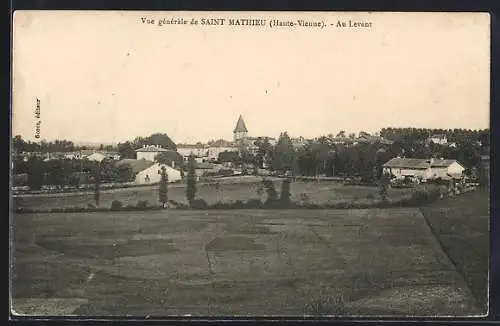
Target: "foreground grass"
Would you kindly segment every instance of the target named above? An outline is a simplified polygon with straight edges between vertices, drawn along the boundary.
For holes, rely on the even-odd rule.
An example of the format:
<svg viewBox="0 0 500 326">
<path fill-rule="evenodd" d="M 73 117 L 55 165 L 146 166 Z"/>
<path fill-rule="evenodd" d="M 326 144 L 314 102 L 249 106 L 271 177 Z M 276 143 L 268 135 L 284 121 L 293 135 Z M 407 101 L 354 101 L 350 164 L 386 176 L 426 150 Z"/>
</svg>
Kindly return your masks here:
<svg viewBox="0 0 500 326">
<path fill-rule="evenodd" d="M 489 192 L 480 190 L 436 202 L 420 209 L 446 252 L 471 289 L 484 312 L 487 310 L 488 267 L 489 247 Z"/>
<path fill-rule="evenodd" d="M 465 285 L 435 240 L 418 209 L 373 209 L 369 210 L 299 210 L 172 211 L 36 214 L 13 215 L 13 267 L 12 287 L 13 297 L 18 299 L 47 298 L 83 298 L 89 301 L 75 312 L 82 315 L 122 315 L 127 314 L 161 316 L 189 313 L 195 315 L 301 315 L 305 314 L 418 315 L 464 315 L 479 313 Z"/>
</svg>

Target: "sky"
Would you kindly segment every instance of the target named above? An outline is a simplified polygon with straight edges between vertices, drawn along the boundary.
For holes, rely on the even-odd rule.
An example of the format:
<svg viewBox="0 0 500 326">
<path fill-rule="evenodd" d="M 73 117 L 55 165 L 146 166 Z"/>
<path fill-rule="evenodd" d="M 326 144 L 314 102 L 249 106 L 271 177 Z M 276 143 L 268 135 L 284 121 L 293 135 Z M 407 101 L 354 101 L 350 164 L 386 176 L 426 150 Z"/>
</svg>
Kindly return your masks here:
<svg viewBox="0 0 500 326">
<path fill-rule="evenodd" d="M 12 134 L 31 140 L 68 139 L 77 142 L 115 143 L 158 132 L 167 133 L 176 143 L 205 142 L 211 139 L 232 139 L 232 132 L 240 113 L 244 117 L 250 136 L 277 136 L 284 130 L 292 136 L 310 138 L 344 130 L 348 132 L 375 132 L 384 127 L 457 128 L 477 129 L 489 127 L 490 69 L 489 15 L 478 13 L 309 13 L 135 12 L 108 12 L 18 11 L 14 15 L 13 44 Z M 211 18 L 258 18 L 284 21 L 301 19 L 326 22 L 326 28 L 243 26 L 159 25 L 141 23 L 142 16 L 149 19 L 176 18 L 192 19 Z M 336 22 L 371 22 L 371 27 L 361 28 L 335 27 Z M 35 118 L 36 98 L 40 99 L 40 118 Z M 36 122 L 40 120 L 39 139 L 35 138 Z"/>
</svg>

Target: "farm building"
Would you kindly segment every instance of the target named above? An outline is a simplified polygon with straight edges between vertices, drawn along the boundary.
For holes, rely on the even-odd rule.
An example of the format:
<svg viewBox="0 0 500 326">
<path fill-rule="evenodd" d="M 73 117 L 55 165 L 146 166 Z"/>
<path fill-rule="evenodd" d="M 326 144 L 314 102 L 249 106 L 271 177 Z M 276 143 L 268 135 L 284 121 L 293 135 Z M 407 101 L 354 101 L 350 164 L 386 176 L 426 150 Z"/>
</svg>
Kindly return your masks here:
<svg viewBox="0 0 500 326">
<path fill-rule="evenodd" d="M 209 154 L 209 150 L 207 145 L 200 144 L 190 145 L 185 144 L 181 145 L 178 145 L 177 152 L 183 157 L 184 161 L 188 161 L 189 156 L 193 155 L 194 156 L 196 161 L 199 162 L 203 162 L 208 160 Z"/>
<path fill-rule="evenodd" d="M 131 167 L 132 171 L 135 175 L 135 183 L 140 185 L 153 184 L 158 183 L 161 179 L 161 171 L 162 167 L 165 167 L 168 176 L 169 182 L 177 182 L 181 180 L 181 172 L 165 164 L 155 163 L 155 162 L 143 159 L 138 160 L 130 159 L 126 159 L 116 162 L 117 166 L 125 165 L 126 164 Z"/>
<path fill-rule="evenodd" d="M 144 145 L 143 147 L 135 150 L 137 160 L 145 160 L 153 162 L 155 161 L 155 157 L 160 153 L 164 152 L 168 152 L 170 150 L 165 149 L 158 145 Z"/>
<path fill-rule="evenodd" d="M 447 144 L 447 136 L 444 134 L 434 134 L 436 135 L 431 135 L 428 140 L 429 142 L 433 142 L 435 144 L 443 145 Z"/>
<path fill-rule="evenodd" d="M 389 173 L 397 178 L 403 178 L 407 176 L 416 177 L 423 180 L 430 180 L 439 178 L 444 179 L 460 178 L 462 175 L 465 169 L 457 160 L 433 159 L 435 158 L 427 159 L 401 158 L 397 157 L 390 160 L 383 165 L 383 169 L 385 173 Z"/>
<path fill-rule="evenodd" d="M 227 152 L 233 152 L 238 151 L 238 148 L 237 147 L 233 147 L 225 146 L 224 147 L 220 146 L 221 147 L 210 146 L 208 149 L 208 153 L 207 157 L 209 161 L 214 161 L 218 160 L 219 156 L 220 153 Z"/>
<path fill-rule="evenodd" d="M 90 155 L 84 158 L 91 161 L 93 161 L 100 162 L 106 158 L 106 156 L 104 154 L 100 153 L 94 153 Z"/>
</svg>

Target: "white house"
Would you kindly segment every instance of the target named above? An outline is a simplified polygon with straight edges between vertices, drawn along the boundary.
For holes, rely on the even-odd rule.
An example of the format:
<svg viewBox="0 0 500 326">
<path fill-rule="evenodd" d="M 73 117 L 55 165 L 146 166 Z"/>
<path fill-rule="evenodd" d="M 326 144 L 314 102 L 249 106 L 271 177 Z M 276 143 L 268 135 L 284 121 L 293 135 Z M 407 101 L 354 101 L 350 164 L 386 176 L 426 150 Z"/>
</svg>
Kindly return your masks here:
<svg viewBox="0 0 500 326">
<path fill-rule="evenodd" d="M 213 161 L 218 160 L 219 156 L 220 153 L 227 152 L 233 152 L 238 151 L 238 148 L 236 147 L 220 146 L 212 146 L 208 148 L 208 153 L 207 157 L 209 161 Z"/>
<path fill-rule="evenodd" d="M 161 171 L 162 167 L 165 167 L 168 176 L 169 182 L 176 182 L 181 180 L 181 172 L 165 164 L 156 163 L 154 162 L 142 159 L 138 160 L 132 159 L 124 159 L 116 162 L 116 166 L 129 165 L 135 175 L 135 179 L 134 182 L 141 185 L 158 183 L 161 179 Z"/>
<path fill-rule="evenodd" d="M 155 161 L 155 157 L 160 153 L 164 152 L 168 152 L 168 150 L 161 147 L 162 146 L 156 145 L 143 145 L 143 147 L 135 150 L 136 154 L 136 158 L 139 160 L 144 160 L 151 161 L 151 162 Z"/>
<path fill-rule="evenodd" d="M 104 154 L 100 153 L 94 153 L 92 154 L 87 156 L 86 159 L 92 161 L 100 162 L 106 158 L 106 156 Z"/>
<path fill-rule="evenodd" d="M 141 171 L 136 174 L 135 183 L 138 184 L 154 184 L 160 182 L 161 179 L 162 167 L 165 167 L 168 177 L 169 183 L 181 181 L 181 172 L 165 164 L 155 163 L 147 168 Z"/>
<path fill-rule="evenodd" d="M 456 179 L 461 177 L 465 169 L 459 162 L 455 160 L 435 159 L 431 159 L 431 178 L 439 178 L 446 179 L 450 177 Z"/>
<path fill-rule="evenodd" d="M 465 169 L 457 160 L 433 159 L 424 159 L 402 158 L 397 157 L 390 160 L 383 165 L 383 171 L 392 175 L 399 179 L 408 176 L 416 177 L 423 180 L 428 180 L 440 178 L 443 179 L 460 178 Z"/>
<path fill-rule="evenodd" d="M 430 136 L 428 140 L 429 142 L 433 142 L 435 144 L 443 145 L 447 144 L 447 136 L 444 134 L 437 134 Z"/>
<path fill-rule="evenodd" d="M 199 162 L 207 161 L 209 157 L 209 149 L 207 146 L 201 145 L 181 145 L 177 147 L 177 152 L 183 157 L 184 161 L 188 160 L 189 156 L 193 155 L 198 163 Z"/>
</svg>

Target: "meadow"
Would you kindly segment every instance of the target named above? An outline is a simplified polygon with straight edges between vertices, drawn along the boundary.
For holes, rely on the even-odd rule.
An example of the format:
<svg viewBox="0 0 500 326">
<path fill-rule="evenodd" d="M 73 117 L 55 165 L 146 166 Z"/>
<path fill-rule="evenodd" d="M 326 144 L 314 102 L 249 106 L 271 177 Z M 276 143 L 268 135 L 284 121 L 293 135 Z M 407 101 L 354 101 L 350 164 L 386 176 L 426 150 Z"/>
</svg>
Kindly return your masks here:
<svg viewBox="0 0 500 326">
<path fill-rule="evenodd" d="M 296 181 L 291 184 L 291 200 L 298 203 L 333 204 L 342 201 L 369 203 L 380 197 L 378 187 L 346 185 L 329 181 L 310 182 Z M 225 203 L 231 203 L 239 200 L 244 201 L 251 199 L 260 199 L 264 202 L 267 196 L 258 178 L 254 178 L 239 182 L 232 182 L 228 181 L 217 183 L 198 183 L 197 188 L 197 198 L 203 199 L 210 205 L 220 202 Z M 77 207 L 84 207 L 95 204 L 93 191 L 84 193 L 75 193 L 44 195 L 18 196 L 14 197 L 15 206 L 25 209 L 47 209 Z M 158 186 L 151 186 L 147 187 L 115 189 L 111 190 L 102 190 L 100 196 L 100 207 L 110 207 L 114 200 L 121 201 L 123 205 L 135 205 L 140 201 L 147 201 L 151 204 L 158 204 Z M 170 184 L 168 194 L 169 199 L 177 202 L 187 204 L 185 184 Z M 387 198 L 391 199 L 397 199 L 410 194 L 413 189 L 403 188 L 388 188 Z M 282 181 L 276 178 L 274 182 L 278 195 L 281 188 Z"/>
<path fill-rule="evenodd" d="M 482 313 L 467 285 L 439 244 L 417 208 L 395 208 L 391 209 L 333 210 L 273 210 L 191 211 L 175 210 L 140 212 L 111 212 L 44 214 L 15 214 L 13 218 L 12 307 L 16 313 L 34 315 L 133 316 L 204 315 L 226 316 L 267 315 L 295 316 L 314 315 L 381 315 L 394 316 L 465 315 Z"/>
</svg>

